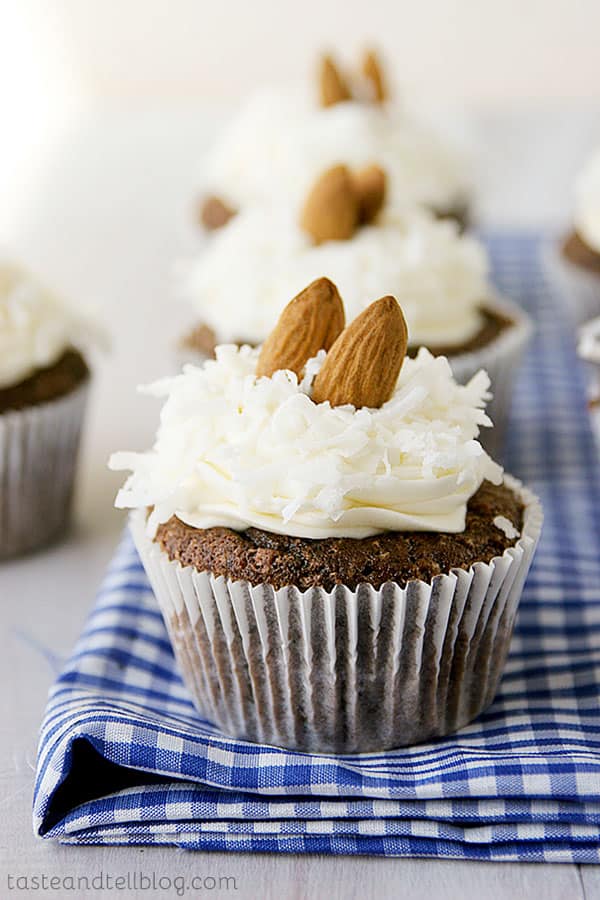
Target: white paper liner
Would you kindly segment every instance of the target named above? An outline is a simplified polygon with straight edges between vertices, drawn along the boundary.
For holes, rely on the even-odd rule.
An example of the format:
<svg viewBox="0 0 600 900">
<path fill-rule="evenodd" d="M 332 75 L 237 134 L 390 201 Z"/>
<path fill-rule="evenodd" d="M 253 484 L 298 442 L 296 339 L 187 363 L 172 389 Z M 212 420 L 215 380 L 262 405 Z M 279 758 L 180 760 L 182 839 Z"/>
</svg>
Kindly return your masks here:
<svg viewBox="0 0 600 900">
<path fill-rule="evenodd" d="M 478 438 L 490 455 L 496 456 L 503 445 L 514 386 L 524 355 L 525 350 L 533 332 L 533 324 L 530 318 L 522 308 L 505 298 L 494 297 L 486 302 L 486 308 L 510 319 L 512 323 L 499 334 L 497 338 L 485 346 L 477 350 L 448 357 L 456 380 L 464 384 L 481 369 L 485 369 L 491 380 L 492 400 L 487 404 L 486 411 L 493 423 L 494 428 L 482 428 Z"/>
<path fill-rule="evenodd" d="M 519 598 L 539 538 L 543 516 L 538 498 L 508 475 L 505 484 L 520 496 L 525 506 L 522 537 L 500 557 L 433 578 L 432 582 L 412 581 L 403 589 L 390 581 L 377 590 L 364 583 L 354 591 L 342 585 L 329 592 L 316 587 L 302 592 L 293 586 L 276 590 L 267 584 L 252 586 L 246 581 L 232 581 L 173 562 L 146 533 L 146 512 L 137 510 L 129 517 L 132 534 L 165 620 L 183 678 L 200 713 L 228 734 L 247 739 L 312 752 L 351 753 L 377 751 L 416 743 L 457 730 L 475 717 L 493 701 L 509 647 Z"/>
<path fill-rule="evenodd" d="M 550 281 L 558 286 L 560 295 L 564 302 L 574 325 L 577 327 L 600 315 L 600 275 L 590 271 L 569 261 L 561 252 L 560 242 L 554 241 L 547 241 L 541 245 L 540 251 L 542 264 Z"/>
<path fill-rule="evenodd" d="M 42 404 L 0 414 L 0 559 L 4 559 L 39 548 L 56 538 L 65 530 L 69 520 L 77 456 L 89 384 L 87 380 L 66 395 Z"/>
</svg>

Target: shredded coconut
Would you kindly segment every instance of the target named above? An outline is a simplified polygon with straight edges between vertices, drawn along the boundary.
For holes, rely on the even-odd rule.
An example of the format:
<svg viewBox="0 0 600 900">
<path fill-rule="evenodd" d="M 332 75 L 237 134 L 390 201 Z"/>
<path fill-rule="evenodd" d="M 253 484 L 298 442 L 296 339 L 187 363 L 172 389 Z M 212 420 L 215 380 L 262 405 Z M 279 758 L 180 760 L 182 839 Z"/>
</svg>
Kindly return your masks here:
<svg viewBox="0 0 600 900">
<path fill-rule="evenodd" d="M 333 536 L 363 537 L 384 531 L 412 530 L 458 532 L 464 529 L 467 503 L 485 478 L 500 484 L 503 469 L 491 460 L 477 440 L 480 427 L 491 424 L 483 408 L 489 396 L 489 378 L 482 370 L 464 387 L 454 381 L 448 361 L 422 349 L 415 360 L 405 359 L 393 397 L 379 409 L 330 406 L 327 402 L 316 405 L 310 398 L 311 384 L 325 354 L 313 359 L 301 384 L 292 372 L 278 371 L 270 378 L 255 378 L 258 350 L 228 345 L 217 348 L 216 358 L 199 367 L 187 365 L 182 374 L 151 385 L 146 391 L 165 399 L 155 446 L 146 453 L 115 453 L 109 462 L 113 469 L 129 469 L 133 472 L 116 498 L 118 507 L 154 507 L 148 523 L 150 533 L 173 515 L 197 528 L 224 526 L 239 530 L 254 526 L 274 532 L 310 538 Z"/>
</svg>

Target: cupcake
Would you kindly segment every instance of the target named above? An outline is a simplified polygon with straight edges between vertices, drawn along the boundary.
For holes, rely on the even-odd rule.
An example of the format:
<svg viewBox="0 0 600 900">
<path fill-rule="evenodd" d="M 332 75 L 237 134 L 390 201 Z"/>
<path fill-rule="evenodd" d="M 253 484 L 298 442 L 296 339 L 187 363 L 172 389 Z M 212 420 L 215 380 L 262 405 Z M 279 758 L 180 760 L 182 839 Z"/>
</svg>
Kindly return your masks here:
<svg viewBox="0 0 600 900">
<path fill-rule="evenodd" d="M 579 358 L 585 362 L 588 386 L 588 410 L 598 446 L 600 447 L 600 317 L 587 322 L 580 328 L 578 336 L 578 344 L 577 349 Z"/>
<path fill-rule="evenodd" d="M 362 62 L 362 70 L 354 77 L 343 74 L 330 57 L 322 57 L 318 79 L 312 91 L 266 90 L 251 98 L 210 154 L 203 168 L 200 219 L 206 229 L 219 228 L 239 211 L 278 197 L 291 208 L 296 208 L 319 173 L 342 160 L 358 168 L 377 162 L 385 168 L 389 177 L 389 197 L 392 208 L 403 209 L 411 205 L 425 206 L 437 215 L 456 218 L 463 228 L 468 222 L 470 189 L 469 165 L 460 152 L 407 109 L 391 102 L 381 65 L 374 53 L 367 53 Z"/>
<path fill-rule="evenodd" d="M 560 243 L 558 254 L 549 252 L 550 267 L 561 283 L 568 303 L 576 324 L 581 324 L 600 314 L 600 150 L 590 158 L 580 174 L 576 184 L 573 218 L 573 226 Z"/>
<path fill-rule="evenodd" d="M 331 281 L 319 278 L 289 304 L 262 348 L 218 346 L 215 359 L 154 385 L 149 392 L 166 398 L 154 448 L 146 453 L 117 453 L 110 467 L 133 471 L 117 498 L 117 506 L 131 509 L 132 533 L 164 617 L 182 676 L 201 715 L 232 736 L 313 752 L 356 753 L 403 746 L 451 732 L 475 718 L 493 699 L 508 650 L 519 597 L 541 529 L 541 508 L 535 497 L 491 460 L 478 441 L 479 427 L 491 425 L 484 409 L 490 379 L 481 371 L 465 386 L 456 384 L 447 360 L 422 348 L 414 359 L 406 357 L 407 328 L 398 303 L 390 295 L 369 306 L 346 328 L 340 296 Z"/>
<path fill-rule="evenodd" d="M 349 321 L 364 309 L 366 298 L 390 293 L 398 299 L 406 315 L 411 341 L 411 356 L 423 345 L 435 355 L 448 355 L 456 378 L 464 384 L 483 366 L 491 376 L 494 398 L 489 411 L 496 425 L 492 436 L 497 443 L 502 440 L 515 375 L 530 333 L 530 321 L 520 308 L 497 297 L 489 281 L 487 255 L 482 245 L 471 236 L 461 235 L 455 222 L 438 220 L 422 209 L 401 214 L 390 208 L 387 172 L 375 165 L 357 171 L 340 164 L 322 174 L 308 192 L 299 214 L 280 202 L 246 209 L 213 235 L 206 250 L 182 270 L 182 293 L 194 311 L 195 325 L 183 342 L 184 359 L 199 361 L 199 354 L 210 354 L 217 343 L 261 343 L 289 297 L 323 272 L 341 288 Z"/>
<path fill-rule="evenodd" d="M 91 371 L 80 349 L 88 344 L 91 334 L 90 325 L 68 308 L 24 270 L 10 262 L 0 262 L 0 558 L 5 559 L 43 546 L 61 535 L 68 524 L 78 448 Z"/>
</svg>

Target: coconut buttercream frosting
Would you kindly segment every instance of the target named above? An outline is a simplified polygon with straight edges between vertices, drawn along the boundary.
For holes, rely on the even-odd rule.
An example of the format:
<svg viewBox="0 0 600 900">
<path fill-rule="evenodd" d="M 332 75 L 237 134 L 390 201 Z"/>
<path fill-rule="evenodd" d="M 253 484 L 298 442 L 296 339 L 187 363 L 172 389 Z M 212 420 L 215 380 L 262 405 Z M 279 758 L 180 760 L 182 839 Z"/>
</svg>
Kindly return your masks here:
<svg viewBox="0 0 600 900">
<path fill-rule="evenodd" d="M 215 358 L 200 367 L 187 365 L 180 375 L 157 382 L 144 391 L 165 399 L 155 445 L 148 453 L 114 453 L 110 468 L 132 471 L 115 504 L 124 508 L 152 508 L 147 522 L 150 535 L 173 516 L 198 529 L 222 526 L 241 531 L 252 526 L 277 533 L 315 539 L 338 536 L 360 538 L 386 531 L 428 531 L 459 532 L 464 529 L 468 501 L 485 479 L 499 484 L 503 470 L 488 457 L 477 439 L 480 427 L 491 424 L 484 411 L 490 380 L 482 370 L 464 387 L 455 383 L 447 360 L 422 349 L 415 359 L 405 359 L 391 398 L 378 409 L 331 406 L 329 402 L 315 403 L 311 398 L 312 384 L 326 357 L 324 350 L 308 362 L 302 379 L 283 369 L 268 377 L 256 377 L 258 349 L 218 346 Z"/>
<path fill-rule="evenodd" d="M 17 384 L 39 370 L 55 363 L 68 348 L 80 347 L 99 337 L 98 330 L 87 320 L 72 310 L 25 269 L 13 263 L 0 260 L 0 387 L 7 387 Z"/>
<path fill-rule="evenodd" d="M 479 332 L 482 322 L 481 307 L 492 293 L 488 278 L 488 261 L 484 248 L 476 239 L 460 234 L 455 222 L 438 220 L 422 211 L 396 215 L 386 207 L 375 223 L 359 228 L 350 240 L 330 240 L 316 246 L 289 209 L 278 205 L 244 210 L 212 236 L 204 254 L 180 268 L 183 295 L 193 309 L 197 319 L 212 328 L 220 342 L 241 341 L 256 343 L 263 341 L 288 299 L 308 282 L 324 273 L 339 285 L 350 321 L 366 306 L 365 298 L 390 293 L 396 296 L 404 311 L 413 345 L 461 345 Z"/>
<path fill-rule="evenodd" d="M 202 187 L 207 193 L 219 195 L 237 210 L 278 195 L 291 209 L 297 210 L 307 189 L 321 171 L 342 161 L 356 167 L 377 163 L 389 174 L 389 207 L 396 211 L 416 205 L 425 205 L 440 211 L 448 211 L 463 204 L 470 191 L 468 164 L 459 152 L 408 111 L 389 103 L 372 104 L 351 100 L 320 108 L 308 90 L 267 89 L 255 95 L 239 113 L 210 154 L 203 169 Z"/>
</svg>

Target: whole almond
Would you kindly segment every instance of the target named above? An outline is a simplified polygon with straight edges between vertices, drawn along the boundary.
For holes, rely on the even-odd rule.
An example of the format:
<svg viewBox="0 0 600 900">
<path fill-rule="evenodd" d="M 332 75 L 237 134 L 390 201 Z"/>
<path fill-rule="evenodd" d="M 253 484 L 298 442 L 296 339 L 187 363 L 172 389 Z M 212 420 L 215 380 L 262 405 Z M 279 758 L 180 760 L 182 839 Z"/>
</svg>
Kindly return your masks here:
<svg viewBox="0 0 600 900">
<path fill-rule="evenodd" d="M 283 310 L 276 326 L 263 344 L 257 364 L 256 372 L 257 376 L 270 376 L 276 371 L 284 369 L 293 371 L 300 377 L 307 361 L 322 349 L 329 350 L 344 327 L 345 319 L 343 304 L 336 286 L 327 278 L 323 277 L 314 281 L 294 298 Z"/>
<path fill-rule="evenodd" d="M 408 336 L 406 323 L 401 309 L 394 297 L 386 296 L 368 306 L 339 336 L 329 351 L 323 365 L 313 383 L 312 398 L 315 403 L 329 401 L 332 406 L 351 404 L 356 408 L 364 407 L 379 408 L 392 396 L 407 350 Z"/>
<path fill-rule="evenodd" d="M 313 239 L 317 244 L 331 240 L 349 240 L 358 226 L 360 207 L 352 175 L 345 165 L 337 165 L 321 175 L 311 189 L 301 214 L 300 225 Z"/>
<path fill-rule="evenodd" d="M 386 197 L 387 181 L 385 171 L 376 165 L 372 165 L 354 173 L 353 177 L 355 190 L 359 198 L 359 214 L 361 224 L 368 224 L 373 222 L 383 207 Z"/>
<path fill-rule="evenodd" d="M 215 230 L 225 225 L 229 220 L 235 216 L 236 211 L 227 205 L 222 199 L 214 195 L 204 198 L 200 210 L 200 220 L 206 229 L 211 230 Z"/>
<path fill-rule="evenodd" d="M 324 55 L 321 60 L 319 76 L 320 102 L 323 107 L 328 107 L 351 99 L 351 93 L 344 79 L 330 56 Z"/>
<path fill-rule="evenodd" d="M 387 92 L 381 64 L 376 52 L 369 51 L 363 56 L 362 73 L 369 83 L 371 96 L 372 100 L 377 103 L 382 103 L 386 100 Z"/>
</svg>

